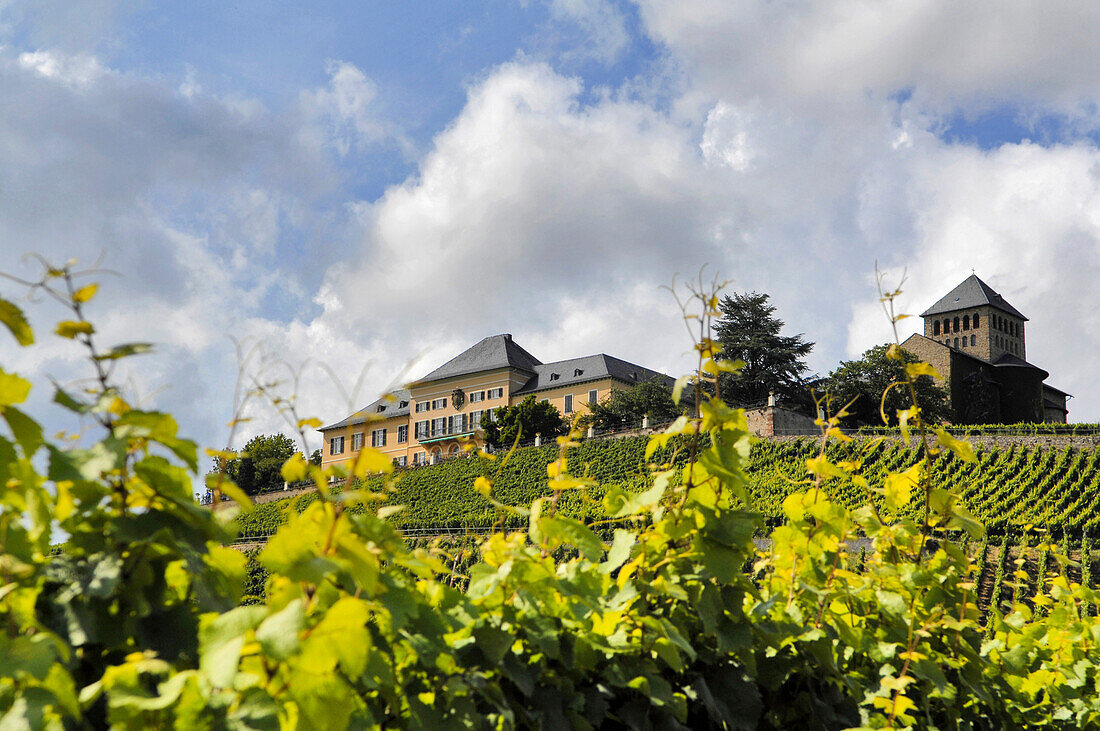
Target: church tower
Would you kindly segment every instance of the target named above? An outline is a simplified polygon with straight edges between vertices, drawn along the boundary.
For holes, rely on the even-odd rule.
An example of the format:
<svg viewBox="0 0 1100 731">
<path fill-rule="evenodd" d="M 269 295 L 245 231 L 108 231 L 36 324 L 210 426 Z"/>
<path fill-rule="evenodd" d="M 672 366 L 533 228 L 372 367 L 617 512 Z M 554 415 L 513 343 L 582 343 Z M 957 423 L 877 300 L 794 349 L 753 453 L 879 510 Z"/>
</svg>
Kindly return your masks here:
<svg viewBox="0 0 1100 731">
<path fill-rule="evenodd" d="M 972 274 L 923 313 L 925 337 L 993 364 L 1004 359 L 1026 361 L 1025 332 L 1026 317 L 977 276 Z"/>
</svg>

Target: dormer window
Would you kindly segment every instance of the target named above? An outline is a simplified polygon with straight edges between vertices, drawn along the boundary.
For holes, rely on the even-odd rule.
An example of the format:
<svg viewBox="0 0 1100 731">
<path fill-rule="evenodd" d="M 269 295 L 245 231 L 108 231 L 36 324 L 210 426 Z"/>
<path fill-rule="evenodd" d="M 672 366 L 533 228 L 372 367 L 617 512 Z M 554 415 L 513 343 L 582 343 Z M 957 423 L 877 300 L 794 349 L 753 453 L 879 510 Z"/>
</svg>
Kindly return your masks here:
<svg viewBox="0 0 1100 731">
<path fill-rule="evenodd" d="M 576 377 L 583 375 L 583 370 L 581 369 L 575 369 L 574 374 L 575 378 Z"/>
<path fill-rule="evenodd" d="M 559 379 L 560 375 L 561 374 L 555 373 L 551 373 L 550 375 L 550 379 L 551 381 L 555 381 Z"/>
<path fill-rule="evenodd" d="M 409 403 L 408 401 L 400 401 L 399 408 L 404 408 L 408 407 Z"/>
<path fill-rule="evenodd" d="M 631 373 L 631 376 L 633 380 L 638 380 L 638 375 L 636 371 Z"/>
<path fill-rule="evenodd" d="M 385 411 L 387 407 L 384 405 L 379 405 L 377 408 L 377 412 L 381 413 Z"/>
</svg>

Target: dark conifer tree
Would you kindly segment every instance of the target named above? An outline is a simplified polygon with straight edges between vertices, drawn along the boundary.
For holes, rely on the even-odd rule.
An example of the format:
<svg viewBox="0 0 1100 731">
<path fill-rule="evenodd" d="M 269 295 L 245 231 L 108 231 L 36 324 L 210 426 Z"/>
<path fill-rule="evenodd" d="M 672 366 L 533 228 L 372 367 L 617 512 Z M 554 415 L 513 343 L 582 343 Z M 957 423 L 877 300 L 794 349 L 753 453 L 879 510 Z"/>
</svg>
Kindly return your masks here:
<svg viewBox="0 0 1100 731">
<path fill-rule="evenodd" d="M 721 395 L 729 404 L 750 406 L 764 404 L 773 391 L 782 402 L 804 409 L 812 404 L 812 398 L 806 385 L 807 366 L 804 360 L 814 347 L 814 343 L 806 340 L 802 334 L 788 336 L 780 335 L 785 323 L 774 315 L 776 308 L 770 304 L 768 294 L 753 292 L 722 297 L 719 306 L 722 315 L 715 328 L 716 336 L 722 346 L 721 358 L 733 361 L 740 360 L 746 363 L 739 374 L 722 374 L 720 381 Z"/>
</svg>

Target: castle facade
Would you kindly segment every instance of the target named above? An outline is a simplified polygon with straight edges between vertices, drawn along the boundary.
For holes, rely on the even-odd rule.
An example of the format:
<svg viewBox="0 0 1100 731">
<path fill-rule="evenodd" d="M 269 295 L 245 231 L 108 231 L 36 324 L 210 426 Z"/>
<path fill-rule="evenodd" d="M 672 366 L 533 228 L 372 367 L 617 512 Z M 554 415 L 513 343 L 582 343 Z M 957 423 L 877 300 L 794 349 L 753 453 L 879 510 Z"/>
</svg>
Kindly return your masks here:
<svg viewBox="0 0 1100 731">
<path fill-rule="evenodd" d="M 611 356 L 600 354 L 543 364 L 514 341 L 509 333 L 483 339 L 405 389 L 396 390 L 338 422 L 323 427 L 322 465 L 345 461 L 367 445 L 382 451 L 399 466 L 432 462 L 461 453 L 464 443 L 480 443 L 479 429 L 496 408 L 517 404 L 529 396 L 551 403 L 568 420 L 607 397 L 614 389 L 628 389 L 643 381 L 656 380 L 671 386 L 672 377 Z"/>
<path fill-rule="evenodd" d="M 933 366 L 942 377 L 941 384 L 947 387 L 957 423 L 977 423 L 1066 422 L 1068 415 L 1067 401 L 1070 395 L 1046 383 L 1049 373 L 1026 359 L 1026 317 L 976 275 L 971 275 L 920 315 L 924 321 L 924 333 L 911 335 L 901 346 Z"/>
</svg>

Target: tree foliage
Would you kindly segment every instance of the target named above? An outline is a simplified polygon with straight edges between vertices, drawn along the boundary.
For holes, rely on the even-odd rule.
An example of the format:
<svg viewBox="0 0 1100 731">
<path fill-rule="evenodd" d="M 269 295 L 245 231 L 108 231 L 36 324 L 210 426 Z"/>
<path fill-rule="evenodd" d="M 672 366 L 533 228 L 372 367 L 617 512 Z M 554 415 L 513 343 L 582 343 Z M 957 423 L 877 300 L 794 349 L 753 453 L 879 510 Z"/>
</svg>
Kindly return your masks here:
<svg viewBox="0 0 1100 731">
<path fill-rule="evenodd" d="M 266 488 L 281 484 L 284 480 L 280 472 L 282 465 L 297 452 L 294 440 L 281 432 L 271 435 L 261 434 L 250 439 L 239 453 L 227 460 L 221 456 L 215 456 L 211 473 L 216 473 L 223 470 L 236 485 L 248 495 L 254 495 Z"/>
<path fill-rule="evenodd" d="M 783 500 L 785 522 L 768 532 L 770 551 L 757 550 L 753 537 L 763 528 L 744 479 L 751 440 L 743 413 L 712 397 L 649 442 L 645 458 L 655 460 L 644 486 L 608 490 L 597 503 L 603 535 L 556 509 L 562 494 L 586 494 L 590 481 L 568 470 L 568 439 L 548 469 L 547 492 L 522 509 L 497 502 L 502 515 L 525 519 L 526 531 L 496 531 L 471 550 L 406 544 L 377 504 L 382 491 L 357 489 L 354 482 L 393 468 L 386 455 L 367 447 L 342 464 L 320 469 L 296 455 L 283 466 L 284 477 L 314 480 L 318 497 L 288 520 L 255 557 L 263 569 L 246 573 L 247 557 L 223 546 L 234 534 L 230 515 L 196 506 L 189 489 L 199 456 L 168 415 L 132 408 L 97 364 L 135 354 L 127 345 L 101 350 L 82 306 L 94 296 L 64 268 L 49 269 L 40 284 L 71 306 L 57 333 L 87 349 L 97 385 L 85 401 L 59 390 L 54 401 L 99 423 L 103 438 L 82 447 L 51 437 L 23 408 L 33 384 L 12 372 L 0 371 L 0 478 L 0 728 L 123 728 L 316 729 L 375 728 L 1025 728 L 1091 728 L 1100 723 L 1100 619 L 1092 613 L 1100 595 L 1059 573 L 1014 593 L 1014 603 L 983 618 L 976 605 L 975 568 L 950 537 L 981 538 L 981 527 L 950 492 L 930 480 L 940 459 L 973 460 L 970 446 L 924 424 L 916 412 L 909 426 L 927 442 L 920 461 L 888 476 L 874 499 L 853 510 L 833 500 L 825 486 L 861 484 L 859 446 L 849 445 L 849 459 L 830 460 L 824 442 L 837 433 L 831 421 L 817 456 L 804 460 L 805 486 Z M 4 302 L 0 318 L 23 344 L 31 340 L 17 306 Z M 473 490 L 495 500 L 494 473 L 506 460 L 485 458 L 488 472 Z M 248 510 L 248 498 L 222 474 L 210 484 Z M 690 467 L 671 471 L 662 449 L 687 450 Z M 863 560 L 848 547 L 863 536 L 871 541 Z M 239 606 L 249 574 L 252 605 Z M 330 480 L 345 480 L 342 493 L 329 491 Z M 57 532 L 69 536 L 64 546 L 50 546 Z"/>
<path fill-rule="evenodd" d="M 584 423 L 602 431 L 611 431 L 639 425 L 647 414 L 651 424 L 663 424 L 674 419 L 683 413 L 683 409 L 673 401 L 671 388 L 655 381 L 644 381 L 624 390 L 614 390 L 601 402 L 589 405 L 589 413 L 585 416 Z"/>
<path fill-rule="evenodd" d="M 804 380 L 809 368 L 804 361 L 815 346 L 801 335 L 786 336 L 781 334 L 785 323 L 774 315 L 776 308 L 767 294 L 753 292 L 721 297 L 719 305 L 721 316 L 715 327 L 715 334 L 722 347 L 720 357 L 732 361 L 741 360 L 744 364 L 739 373 L 723 373 L 720 382 L 722 396 L 732 404 L 752 406 L 765 404 L 771 393 L 791 405 L 804 406 L 812 401 Z"/>
<path fill-rule="evenodd" d="M 897 346 L 879 345 L 869 349 L 857 360 L 843 362 L 825 379 L 825 389 L 832 397 L 835 410 L 848 403 L 853 402 L 847 409 L 850 415 L 843 421 L 848 426 L 883 425 L 883 410 L 889 426 L 898 425 L 898 410 L 906 410 L 912 402 L 907 388 L 890 388 L 891 384 L 904 381 L 907 366 L 919 363 L 919 358 Z M 931 376 L 921 375 L 914 379 L 913 386 L 925 419 L 929 423 L 937 423 L 949 420 L 951 415 L 946 390 L 935 383 Z"/>
<path fill-rule="evenodd" d="M 493 411 L 493 420 L 487 423 L 483 419 L 482 426 L 486 443 L 497 448 L 513 446 L 517 439 L 524 441 L 533 439 L 537 435 L 541 435 L 542 439 L 550 439 L 567 433 L 568 427 L 558 410 L 550 402 L 536 400 L 532 394 L 518 404 L 498 408 Z"/>
</svg>

